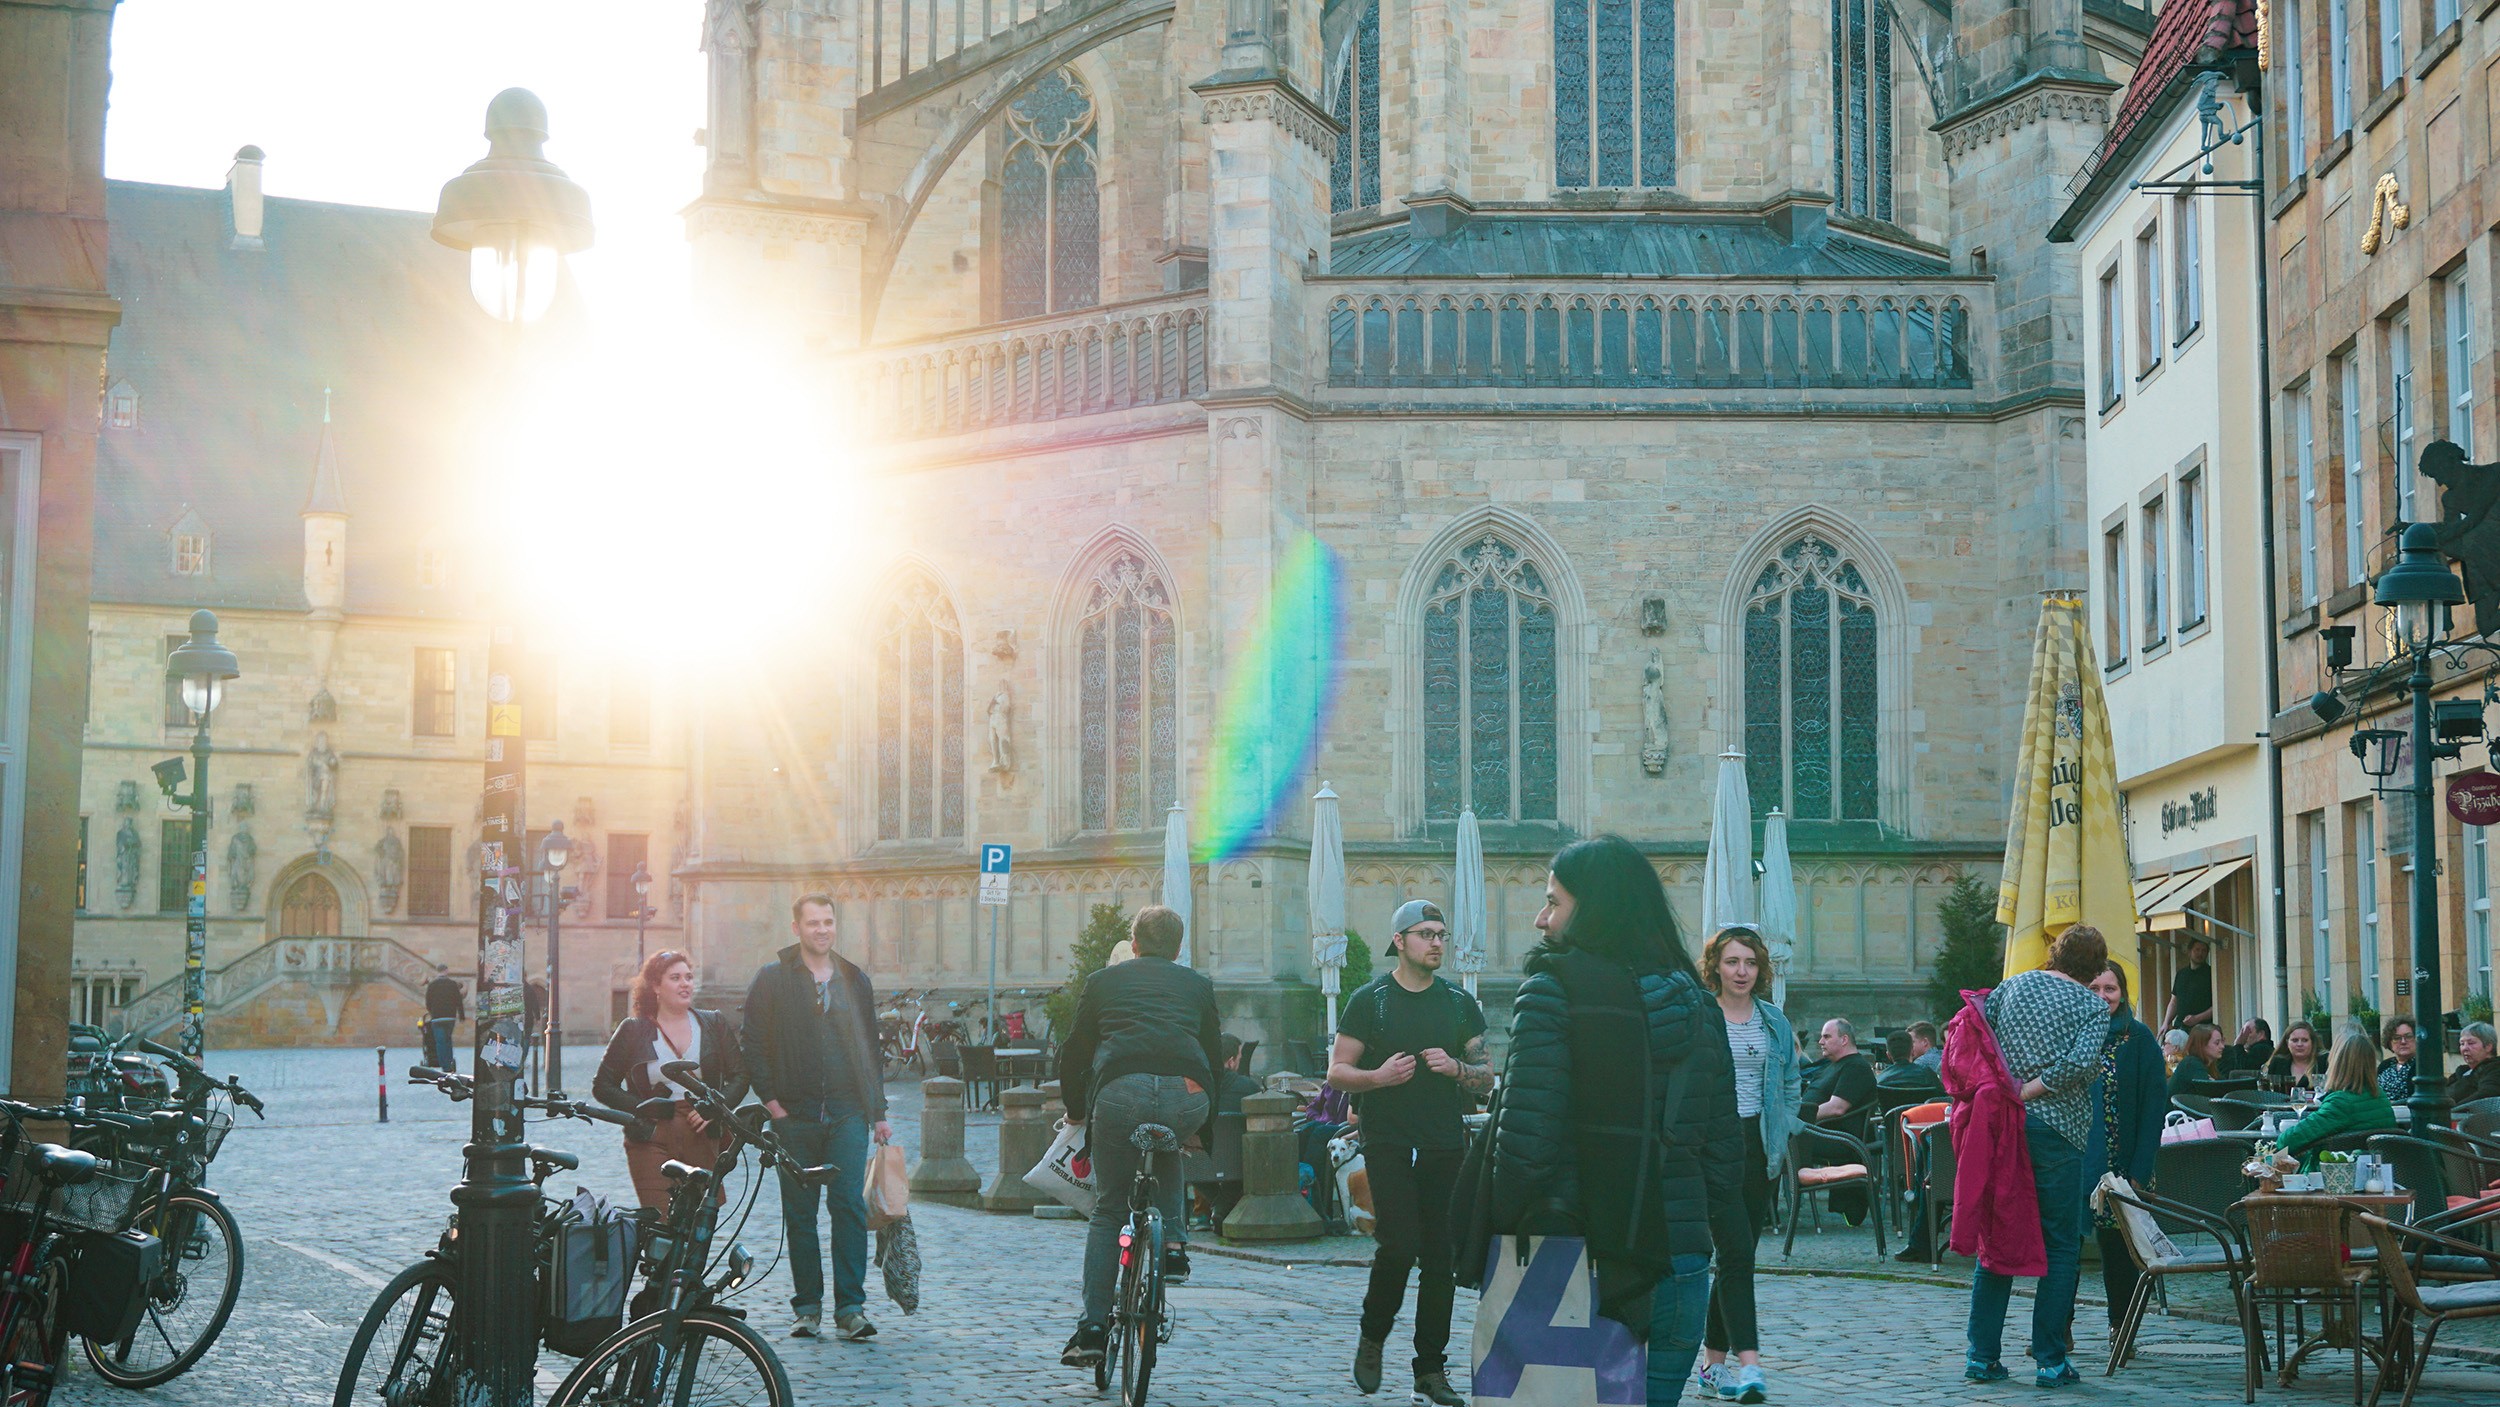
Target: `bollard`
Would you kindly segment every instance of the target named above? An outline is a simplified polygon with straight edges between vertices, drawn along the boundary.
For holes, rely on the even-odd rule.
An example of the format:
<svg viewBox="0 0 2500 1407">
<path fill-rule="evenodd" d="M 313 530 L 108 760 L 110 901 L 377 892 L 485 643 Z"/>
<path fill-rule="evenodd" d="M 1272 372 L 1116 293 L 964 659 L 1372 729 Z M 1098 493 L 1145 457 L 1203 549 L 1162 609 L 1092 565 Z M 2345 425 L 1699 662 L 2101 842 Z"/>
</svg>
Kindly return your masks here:
<svg viewBox="0 0 2500 1407">
<path fill-rule="evenodd" d="M 1244 1098 L 1244 1195 L 1219 1228 L 1225 1240 L 1284 1241 L 1315 1239 L 1324 1232 L 1323 1221 L 1299 1191 L 1299 1160 L 1292 1118 L 1296 1102 L 1292 1095 L 1270 1093 Z"/>
<path fill-rule="evenodd" d="M 1038 1163 L 1049 1150 L 1054 1127 L 1043 1119 L 1043 1109 L 1049 1098 L 1038 1089 L 1016 1088 L 1001 1092 L 1002 1119 L 999 1132 L 999 1172 L 981 1193 L 979 1203 L 984 1210 L 1025 1213 L 1053 1199 L 1025 1182 L 1022 1174 Z"/>
<path fill-rule="evenodd" d="M 941 1076 L 922 1080 L 923 1101 L 919 1160 L 910 1173 L 909 1185 L 913 1197 L 958 1205 L 976 1205 L 981 1183 L 978 1171 L 965 1155 L 964 1082 Z"/>
<path fill-rule="evenodd" d="M 388 1124 L 388 1083 L 386 1053 L 386 1047 L 376 1047 L 377 1069 L 378 1122 Z"/>
</svg>

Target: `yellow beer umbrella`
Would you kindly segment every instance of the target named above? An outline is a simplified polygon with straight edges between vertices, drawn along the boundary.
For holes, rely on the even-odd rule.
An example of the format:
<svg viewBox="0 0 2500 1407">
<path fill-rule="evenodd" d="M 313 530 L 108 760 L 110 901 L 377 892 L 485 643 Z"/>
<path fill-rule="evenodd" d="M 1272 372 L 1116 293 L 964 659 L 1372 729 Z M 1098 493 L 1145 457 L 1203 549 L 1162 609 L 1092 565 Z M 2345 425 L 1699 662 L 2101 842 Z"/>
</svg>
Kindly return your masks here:
<svg viewBox="0 0 2500 1407">
<path fill-rule="evenodd" d="M 2135 991 L 2138 974 L 2137 917 L 2105 702 L 2083 603 L 2073 594 L 2051 593 L 2044 600 L 2036 638 L 1996 916 L 2009 929 L 2005 962 L 2007 976 L 2043 966 L 2051 939 L 2079 921 L 2100 929 Z"/>
</svg>

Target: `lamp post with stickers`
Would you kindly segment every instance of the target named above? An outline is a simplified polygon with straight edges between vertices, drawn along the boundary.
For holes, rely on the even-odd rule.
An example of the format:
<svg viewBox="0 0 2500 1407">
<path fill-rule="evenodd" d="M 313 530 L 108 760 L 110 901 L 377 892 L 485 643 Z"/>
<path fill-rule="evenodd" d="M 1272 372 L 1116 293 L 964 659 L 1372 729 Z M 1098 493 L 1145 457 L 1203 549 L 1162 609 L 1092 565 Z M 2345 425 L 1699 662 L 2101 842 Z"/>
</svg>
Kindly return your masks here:
<svg viewBox="0 0 2500 1407">
<path fill-rule="evenodd" d="M 453 1299 L 453 1397 L 468 1407 L 526 1407 L 532 1400 L 539 1337 L 533 1236 L 539 1197 L 528 1176 L 526 1130 L 513 1097 L 524 1050 L 523 918 L 528 871 L 523 806 L 526 749 L 516 672 L 525 663 L 514 628 L 498 622 L 490 635 L 481 845 L 473 1118 L 462 1180 L 450 1195 L 459 1215 L 460 1254 Z M 436 242 L 469 253 L 471 290 L 484 310 L 504 326 L 516 365 L 522 326 L 546 313 L 557 291 L 562 257 L 591 245 L 589 196 L 542 154 L 549 127 L 543 103 L 517 87 L 496 95 L 486 112 L 489 153 L 444 186 L 431 230 Z"/>
</svg>

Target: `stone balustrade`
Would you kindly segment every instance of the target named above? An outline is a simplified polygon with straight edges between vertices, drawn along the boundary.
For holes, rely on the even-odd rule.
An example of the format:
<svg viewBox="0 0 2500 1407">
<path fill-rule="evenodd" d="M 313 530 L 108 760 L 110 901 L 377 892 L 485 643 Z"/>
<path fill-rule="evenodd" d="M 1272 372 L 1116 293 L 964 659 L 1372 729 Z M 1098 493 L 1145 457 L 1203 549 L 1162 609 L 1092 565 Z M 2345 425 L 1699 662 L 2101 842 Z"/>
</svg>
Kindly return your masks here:
<svg viewBox="0 0 2500 1407">
<path fill-rule="evenodd" d="M 1207 295 L 1194 292 L 994 325 L 974 331 L 873 348 L 854 359 L 863 377 L 874 432 L 887 438 L 912 438 L 959 433 L 1188 400 L 1205 392 Z"/>
</svg>

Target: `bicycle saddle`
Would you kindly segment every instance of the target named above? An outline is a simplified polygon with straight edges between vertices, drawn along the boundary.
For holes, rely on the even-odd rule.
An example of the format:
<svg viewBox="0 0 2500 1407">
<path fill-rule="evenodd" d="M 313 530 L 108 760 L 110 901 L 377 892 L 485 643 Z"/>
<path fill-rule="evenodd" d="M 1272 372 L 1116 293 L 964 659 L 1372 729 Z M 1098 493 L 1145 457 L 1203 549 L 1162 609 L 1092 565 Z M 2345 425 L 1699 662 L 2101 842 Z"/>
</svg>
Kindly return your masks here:
<svg viewBox="0 0 2500 1407">
<path fill-rule="evenodd" d="M 1137 1126 L 1133 1131 L 1130 1140 L 1133 1146 L 1142 1152 L 1170 1152 L 1177 1151 L 1179 1144 L 1177 1137 L 1171 1129 L 1163 1125 L 1152 1123 L 1145 1123 Z"/>
<path fill-rule="evenodd" d="M 99 1169 L 99 1161 L 93 1154 L 47 1143 L 37 1145 L 34 1154 L 41 1178 L 49 1185 L 55 1187 L 79 1185 L 92 1181 Z"/>
<path fill-rule="evenodd" d="M 567 1171 L 578 1170 L 580 1161 L 577 1155 L 538 1145 L 528 1145 L 526 1152 L 531 1161 Z"/>
</svg>

